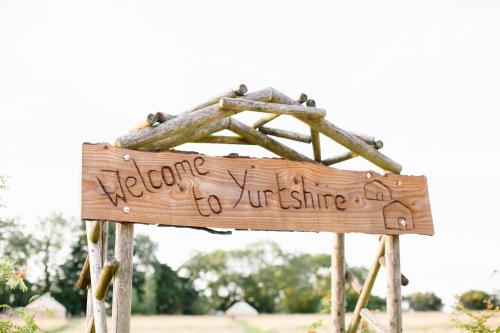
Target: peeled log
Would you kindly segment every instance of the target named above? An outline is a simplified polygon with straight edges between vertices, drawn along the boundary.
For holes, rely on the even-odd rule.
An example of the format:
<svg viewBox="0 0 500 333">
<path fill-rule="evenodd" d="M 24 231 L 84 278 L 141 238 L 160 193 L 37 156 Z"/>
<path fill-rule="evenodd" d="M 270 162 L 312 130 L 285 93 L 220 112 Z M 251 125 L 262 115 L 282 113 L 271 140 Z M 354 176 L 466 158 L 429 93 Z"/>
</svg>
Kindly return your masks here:
<svg viewBox="0 0 500 333">
<path fill-rule="evenodd" d="M 296 161 L 300 161 L 315 162 L 315 161 L 300 153 L 290 148 L 271 138 L 249 126 L 235 119 L 231 118 L 229 129 L 230 130 L 244 138 L 248 141 L 267 149 L 275 154 L 284 158 Z"/>
<path fill-rule="evenodd" d="M 260 127 L 259 130 L 260 131 L 265 134 L 274 136 L 284 138 L 291 140 L 300 142 L 309 143 L 311 142 L 311 137 L 308 135 L 290 131 L 279 129 L 268 127 Z"/>
<path fill-rule="evenodd" d="M 76 284 L 76 287 L 82 290 L 86 289 L 90 282 L 90 265 L 88 256 L 87 256 L 84 262 L 84 264 L 80 272 L 78 280 Z"/>
<path fill-rule="evenodd" d="M 185 143 L 191 142 L 195 142 L 212 134 L 223 130 L 228 128 L 230 122 L 229 118 L 226 118 L 215 122 L 187 132 L 183 132 L 175 135 L 169 136 L 150 145 L 140 148 L 140 150 L 157 150 L 162 151 L 167 150 Z"/>
<path fill-rule="evenodd" d="M 104 299 L 105 296 L 108 289 L 113 276 L 118 268 L 118 261 L 114 258 L 107 259 L 101 272 L 98 281 L 95 295 L 96 299 L 100 300 Z"/>
<path fill-rule="evenodd" d="M 299 119 L 306 123 L 312 128 L 329 137 L 333 140 L 385 170 L 387 170 L 398 174 L 402 171 L 402 166 L 388 157 L 384 155 L 357 137 L 341 129 L 325 119 L 315 119 L 300 117 Z"/>
<path fill-rule="evenodd" d="M 163 140 L 175 135 L 179 135 L 178 140 L 182 142 L 182 134 L 190 133 L 206 125 L 228 117 L 239 112 L 235 111 L 221 110 L 218 105 L 212 105 L 188 113 L 182 114 L 170 120 L 153 127 L 144 128 L 124 135 L 118 138 L 115 143 L 117 147 L 138 149 L 147 147 L 156 146 L 159 141 Z M 247 94 L 245 98 L 249 100 L 268 101 L 272 99 L 274 89 L 269 88 Z"/>
<path fill-rule="evenodd" d="M 191 142 L 196 143 L 206 143 L 225 144 L 231 144 L 248 145 L 252 145 L 252 143 L 243 138 L 235 136 L 214 136 L 210 135 L 212 136 L 207 136 L 203 138 L 194 140 L 191 140 Z"/>
<path fill-rule="evenodd" d="M 278 114 L 284 114 L 302 117 L 324 117 L 326 114 L 326 110 L 312 107 L 306 107 L 299 105 L 294 105 L 271 103 L 241 99 L 229 98 L 222 98 L 219 103 L 221 109 L 239 112 L 246 111 L 253 111 Z"/>
<path fill-rule="evenodd" d="M 244 84 L 240 84 L 240 86 L 235 90 L 232 89 L 225 92 L 219 94 L 196 106 L 189 109 L 181 113 L 187 113 L 207 107 L 218 103 L 221 98 L 226 97 L 232 97 L 232 98 L 245 95 L 247 93 L 248 89 L 246 85 Z"/>
</svg>

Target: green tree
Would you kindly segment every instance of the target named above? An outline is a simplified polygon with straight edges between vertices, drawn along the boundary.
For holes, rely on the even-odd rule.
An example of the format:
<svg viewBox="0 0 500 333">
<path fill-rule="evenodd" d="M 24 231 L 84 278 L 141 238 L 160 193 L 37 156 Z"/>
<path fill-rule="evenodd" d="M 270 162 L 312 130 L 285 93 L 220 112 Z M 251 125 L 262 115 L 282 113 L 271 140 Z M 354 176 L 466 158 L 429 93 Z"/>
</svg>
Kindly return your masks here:
<svg viewBox="0 0 500 333">
<path fill-rule="evenodd" d="M 26 265 L 35 252 L 36 244 L 30 234 L 25 232 L 26 228 L 18 221 L 14 219 L 10 219 L 0 218 L 0 253 L 6 258 L 20 266 L 22 270 L 26 270 Z M 25 280 L 25 284 L 27 288 L 26 292 L 18 288 L 8 288 L 5 284 L 0 284 L 0 304 L 5 304 L 9 303 L 11 306 L 18 307 L 26 304 L 29 300 L 37 291 L 37 286 Z M 0 176 L 0 192 L 6 189 L 5 177 Z M 4 206 L 0 202 L 0 207 Z"/>
<path fill-rule="evenodd" d="M 487 309 L 488 300 L 490 300 L 493 305 L 497 305 L 498 301 L 494 295 L 491 295 L 484 291 L 478 290 L 470 290 L 461 294 L 458 298 L 459 302 L 465 309 L 474 310 L 483 310 Z"/>
<path fill-rule="evenodd" d="M 85 227 L 85 223 L 81 222 L 80 228 L 76 230 L 78 238 L 71 247 L 71 251 L 68 259 L 65 263 L 61 265 L 57 271 L 57 277 L 54 284 L 52 293 L 55 299 L 62 303 L 72 315 L 81 315 L 85 312 L 86 306 L 86 292 L 75 287 L 80 272 L 87 254 L 87 240 Z"/>
<path fill-rule="evenodd" d="M 34 315 L 27 310 L 14 308 L 10 305 L 6 304 L 0 304 L 0 310 L 7 309 L 13 311 L 17 316 L 23 320 L 22 324 L 18 322 L 15 323 L 11 321 L 9 316 L 7 319 L 0 319 L 0 333 L 40 333 L 41 331 L 34 319 Z M 24 292 L 28 290 L 23 280 L 24 276 L 21 268 L 17 266 L 14 262 L 4 257 L 0 259 L 0 286 L 4 286 L 12 290 L 18 289 Z"/>
<path fill-rule="evenodd" d="M 189 278 L 202 297 L 206 297 L 207 303 L 212 310 L 225 310 L 236 301 L 243 299 L 248 302 L 260 312 L 275 312 L 279 311 L 298 312 L 314 312 L 319 310 L 321 300 L 330 287 L 330 277 L 329 273 L 330 259 L 328 255 L 295 254 L 285 253 L 275 242 L 259 242 L 250 245 L 242 250 L 223 251 L 218 250 L 207 253 L 200 253 L 192 257 L 180 270 L 182 276 Z"/>
<path fill-rule="evenodd" d="M 52 213 L 48 217 L 42 218 L 38 221 L 34 235 L 36 242 L 35 244 L 39 259 L 39 262 L 43 270 L 43 292 L 47 292 L 51 290 L 53 280 L 56 274 L 57 266 L 57 260 L 61 255 L 61 251 L 67 239 L 67 233 L 71 234 L 70 224 L 68 222 L 61 213 Z"/>
<path fill-rule="evenodd" d="M 420 292 L 415 292 L 403 298 L 409 302 L 409 307 L 415 311 L 440 311 L 443 306 L 442 300 L 438 296 L 433 293 L 429 292 L 424 293 Z"/>
<path fill-rule="evenodd" d="M 330 256 L 325 254 L 301 254 L 299 255 L 290 255 L 287 261 L 283 266 L 283 277 L 280 284 L 284 294 L 282 303 L 286 311 L 292 313 L 308 313 L 319 312 L 322 298 L 330 289 Z"/>
<path fill-rule="evenodd" d="M 7 188 L 6 176 L 0 175 L 0 192 L 6 190 Z M 4 205 L 2 201 L 2 197 L 0 195 L 0 208 L 4 207 Z"/>
</svg>

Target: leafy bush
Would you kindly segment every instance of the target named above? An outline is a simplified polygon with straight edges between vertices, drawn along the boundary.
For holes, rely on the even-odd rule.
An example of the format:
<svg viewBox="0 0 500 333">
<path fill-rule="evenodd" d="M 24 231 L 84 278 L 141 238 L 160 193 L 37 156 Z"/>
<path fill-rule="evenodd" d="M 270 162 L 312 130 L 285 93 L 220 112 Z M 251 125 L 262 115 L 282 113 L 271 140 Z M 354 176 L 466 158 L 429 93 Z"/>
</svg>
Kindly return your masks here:
<svg viewBox="0 0 500 333">
<path fill-rule="evenodd" d="M 455 306 L 456 311 L 452 320 L 456 327 L 466 330 L 467 332 L 478 333 L 500 333 L 500 325 L 495 328 L 489 326 L 488 321 L 489 319 L 499 315 L 500 314 L 500 310 L 498 306 L 495 306 L 491 300 L 487 300 L 484 304 L 485 306 L 485 310 L 477 312 L 473 312 L 464 308 L 462 304 Z M 461 319 L 462 316 L 465 316 L 465 319 Z"/>
<path fill-rule="evenodd" d="M 483 310 L 487 309 L 488 302 L 491 302 L 494 306 L 498 304 L 498 300 L 493 296 L 484 291 L 476 290 L 470 290 L 465 292 L 458 297 L 459 302 L 465 309 L 474 310 Z"/>
<path fill-rule="evenodd" d="M 420 292 L 415 292 L 404 298 L 409 302 L 410 308 L 416 311 L 438 311 L 442 309 L 443 305 L 442 300 L 437 296 L 433 293 L 429 292 L 424 293 Z"/>
<path fill-rule="evenodd" d="M 7 319 L 0 319 L 0 333 L 37 333 L 42 332 L 35 322 L 33 314 L 25 309 L 15 310 L 6 304 L 0 304 L 0 310 L 6 310 L 10 311 L 10 317 Z M 16 267 L 15 263 L 5 258 L 0 258 L 0 285 L 4 284 L 12 290 L 16 288 L 26 291 L 27 288 L 23 280 L 24 276 L 24 272 L 17 267 Z M 11 319 L 13 315 L 16 315 L 23 319 L 23 324 L 18 325 L 13 323 Z"/>
</svg>

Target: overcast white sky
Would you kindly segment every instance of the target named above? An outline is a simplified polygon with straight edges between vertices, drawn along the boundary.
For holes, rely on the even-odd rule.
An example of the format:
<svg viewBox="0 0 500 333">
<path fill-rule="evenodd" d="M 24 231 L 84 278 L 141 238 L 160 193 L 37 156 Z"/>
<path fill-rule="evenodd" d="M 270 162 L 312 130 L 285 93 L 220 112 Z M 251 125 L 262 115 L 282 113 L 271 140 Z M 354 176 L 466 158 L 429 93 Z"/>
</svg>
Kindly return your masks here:
<svg viewBox="0 0 500 333">
<path fill-rule="evenodd" d="M 436 236 L 402 236 L 402 270 L 411 280 L 403 292 L 434 291 L 451 303 L 455 294 L 470 288 L 500 289 L 500 252 L 500 223 L 496 209 L 499 205 L 500 139 L 500 2 L 483 0 L 417 1 L 253 1 L 245 3 L 230 1 L 0 1 L 0 174 L 8 175 L 10 190 L 3 195 L 8 208 L 0 210 L 1 216 L 19 217 L 28 224 L 51 211 L 60 211 L 79 219 L 81 142 L 112 142 L 151 112 L 160 110 L 175 113 L 244 82 L 252 90 L 272 86 L 292 96 L 304 91 L 328 111 L 327 119 L 344 128 L 374 135 L 385 142 L 383 152 L 404 165 L 403 174 L 428 175 Z M 216 236 L 197 231 L 139 226 L 136 232 L 149 234 L 160 246 L 159 259 L 177 268 L 194 251 L 241 247 L 256 240 L 273 239 L 288 250 L 307 252 L 330 252 L 332 234 L 249 232 L 237 232 L 232 236 Z M 347 260 L 350 265 L 370 265 L 376 245 L 375 236 L 348 234 L 347 239 Z M 198 146 L 187 147 L 215 156 L 235 151 L 252 156 L 273 156 L 259 148 Z M 337 167 L 365 170 L 377 169 L 364 161 L 356 160 Z M 374 292 L 385 295 L 385 276 L 382 270 Z M 324 144 L 323 155 L 328 156 L 343 151 L 337 146 Z"/>
</svg>

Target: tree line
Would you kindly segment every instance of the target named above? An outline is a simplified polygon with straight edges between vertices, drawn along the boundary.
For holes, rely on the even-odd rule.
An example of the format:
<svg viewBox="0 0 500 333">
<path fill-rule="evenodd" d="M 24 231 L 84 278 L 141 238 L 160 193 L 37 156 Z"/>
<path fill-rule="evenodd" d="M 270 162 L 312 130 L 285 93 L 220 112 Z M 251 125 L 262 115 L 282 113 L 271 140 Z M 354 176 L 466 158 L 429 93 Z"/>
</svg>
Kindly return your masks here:
<svg viewBox="0 0 500 333">
<path fill-rule="evenodd" d="M 147 236 L 138 234 L 134 241 L 132 312 L 139 314 L 202 314 L 223 311 L 238 300 L 245 300 L 261 313 L 301 313 L 328 312 L 330 303 L 330 254 L 291 253 L 283 250 L 277 243 L 266 241 L 258 242 L 237 250 L 216 250 L 206 253 L 197 253 L 176 270 L 158 260 L 156 254 L 158 245 Z M 87 253 L 87 240 L 83 223 L 65 219 L 61 214 L 53 214 L 48 217 L 41 219 L 30 230 L 14 219 L 0 219 L 0 253 L 18 264 L 28 266 L 27 293 L 15 291 L 0 286 L 0 304 L 10 304 L 14 306 L 24 306 L 33 295 L 48 292 L 66 307 L 70 314 L 77 316 L 84 314 L 86 303 L 86 292 L 74 287 Z M 411 309 L 417 311 L 440 310 L 443 305 L 442 300 L 433 293 L 413 293 L 404 298 Z M 499 303 L 494 296 L 482 291 L 472 290 L 460 295 L 459 300 L 468 309 L 484 309 L 487 298 Z M 346 311 L 354 310 L 358 294 L 346 283 Z M 367 307 L 384 311 L 386 304 L 384 298 L 372 295 Z M 114 256 L 114 223 L 109 223 L 108 256 Z M 349 267 L 362 282 L 366 277 L 367 269 L 363 267 Z M 107 302 L 111 304 L 111 289 L 107 295 Z"/>
</svg>

